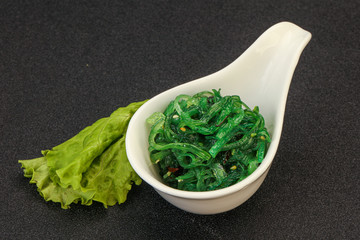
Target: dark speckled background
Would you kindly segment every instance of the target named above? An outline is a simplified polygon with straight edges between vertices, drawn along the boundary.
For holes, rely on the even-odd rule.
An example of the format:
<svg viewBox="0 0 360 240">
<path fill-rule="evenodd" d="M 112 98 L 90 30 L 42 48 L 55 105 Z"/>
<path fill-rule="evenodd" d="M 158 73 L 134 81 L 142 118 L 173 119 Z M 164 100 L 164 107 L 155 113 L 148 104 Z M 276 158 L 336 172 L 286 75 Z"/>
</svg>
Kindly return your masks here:
<svg viewBox="0 0 360 240">
<path fill-rule="evenodd" d="M 2 239 L 238 239 L 358 239 L 360 235 L 359 141 L 360 39 L 359 35 L 360 17 L 360 2 L 355 0 L 343 1 L 288 0 L 234 1 L 101 1 L 5 1 L 0 1 L 0 190 L 0 226 Z M 107 116 L 118 107 L 148 98 L 177 85 L 217 71 L 235 60 L 261 33 L 274 24 L 284 20 L 292 22 L 311 32 L 313 37 L 300 59 L 290 88 L 281 142 L 268 177 L 255 195 L 240 207 L 226 213 L 210 216 L 193 215 L 173 207 L 164 200 L 146 183 L 133 188 L 124 204 L 104 209 L 100 203 L 90 207 L 75 205 L 69 210 L 62 210 L 58 204 L 46 203 L 24 176 L 16 160 L 40 157 L 40 150 L 50 148 L 68 139 L 98 119 Z"/>
</svg>

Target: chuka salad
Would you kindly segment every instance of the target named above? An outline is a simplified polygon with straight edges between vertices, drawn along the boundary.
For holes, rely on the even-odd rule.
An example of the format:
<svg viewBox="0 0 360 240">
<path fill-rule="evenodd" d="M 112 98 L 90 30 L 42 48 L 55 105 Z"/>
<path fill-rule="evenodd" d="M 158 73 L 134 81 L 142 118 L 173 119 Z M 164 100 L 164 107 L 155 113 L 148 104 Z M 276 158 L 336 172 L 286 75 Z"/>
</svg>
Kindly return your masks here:
<svg viewBox="0 0 360 240">
<path fill-rule="evenodd" d="M 213 90 L 212 92 L 206 91 L 198 93 L 193 96 L 185 95 L 179 95 L 169 104 L 164 113 L 156 112 L 146 120 L 151 126 L 149 138 L 149 149 L 151 161 L 158 166 L 160 174 L 167 185 L 181 190 L 194 191 L 206 191 L 220 189 L 234 184 L 242 180 L 255 171 L 264 158 L 270 139 L 269 133 L 265 127 L 265 122 L 257 106 L 252 110 L 237 96 L 221 96 L 220 90 Z"/>
<path fill-rule="evenodd" d="M 270 138 L 269 134 L 266 129 L 264 120 L 257 106 L 252 110 L 236 96 L 220 96 L 220 90 L 199 92 L 193 96 L 185 95 L 179 95 L 171 102 L 163 113 L 157 112 L 151 115 L 147 120 L 151 127 L 149 138 L 149 148 L 151 161 L 159 167 L 159 171 L 165 183 L 174 188 L 191 191 L 204 191 L 220 189 L 231 185 L 245 178 L 255 170 L 262 161 L 266 153 Z M 133 183 L 138 185 L 142 182 L 131 166 L 127 158 L 125 147 L 125 140 L 128 124 L 135 111 L 146 101 L 132 103 L 115 111 L 108 117 L 100 119 L 90 126 L 85 128 L 72 138 L 51 149 L 42 151 L 42 157 L 28 160 L 19 160 L 24 170 L 25 177 L 31 178 L 30 183 L 36 184 L 38 192 L 45 200 L 60 203 L 62 208 L 67 209 L 73 203 L 80 203 L 84 205 L 91 205 L 94 201 L 101 202 L 105 207 L 123 203 L 126 199 Z"/>
</svg>

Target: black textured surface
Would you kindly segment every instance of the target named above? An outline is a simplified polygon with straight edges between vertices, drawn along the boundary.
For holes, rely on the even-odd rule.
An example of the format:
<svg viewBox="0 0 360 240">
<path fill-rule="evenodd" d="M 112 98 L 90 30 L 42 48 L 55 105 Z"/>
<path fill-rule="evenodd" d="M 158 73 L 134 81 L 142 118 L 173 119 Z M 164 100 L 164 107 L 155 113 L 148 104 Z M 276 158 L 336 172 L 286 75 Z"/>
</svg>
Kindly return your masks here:
<svg viewBox="0 0 360 240">
<path fill-rule="evenodd" d="M 360 50 L 359 46 L 360 6 L 359 1 L 287 1 L 199 1 L 186 3 L 182 1 L 122 1 L 86 1 L 0 1 L 0 150 L 1 154 L 0 169 L 0 226 L 2 239 L 180 239 L 282 239 L 286 238 L 317 239 L 358 239 L 360 216 L 359 197 L 359 130 Z M 62 210 L 58 204 L 46 203 L 24 176 L 17 160 L 38 157 L 41 149 L 48 149 L 66 140 L 101 117 L 107 116 L 116 108 L 151 97 L 167 89 L 221 69 L 237 58 L 264 31 L 273 24 L 284 20 L 292 22 L 311 32 L 313 37 L 300 59 L 290 88 L 281 143 L 268 176 L 258 192 L 244 204 L 229 212 L 212 216 L 201 216 L 187 213 L 168 204 L 146 183 L 133 188 L 124 204 L 104 209 L 100 203 L 89 207 L 75 205 L 69 210 Z"/>
</svg>

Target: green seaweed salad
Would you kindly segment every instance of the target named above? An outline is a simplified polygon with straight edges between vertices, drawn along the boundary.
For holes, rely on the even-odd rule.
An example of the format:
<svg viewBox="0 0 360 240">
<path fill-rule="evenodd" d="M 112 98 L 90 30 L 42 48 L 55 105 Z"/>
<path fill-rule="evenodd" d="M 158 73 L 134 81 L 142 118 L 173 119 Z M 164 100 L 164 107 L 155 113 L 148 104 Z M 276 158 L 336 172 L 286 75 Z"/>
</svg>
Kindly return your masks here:
<svg viewBox="0 0 360 240">
<path fill-rule="evenodd" d="M 158 166 L 160 174 L 167 185 L 181 190 L 194 191 L 206 191 L 224 188 L 243 180 L 255 170 L 263 160 L 270 142 L 270 137 L 265 125 L 264 119 L 257 106 L 252 110 L 237 96 L 221 96 L 220 90 L 198 92 L 195 96 L 179 95 L 169 104 L 164 113 L 156 112 L 146 120 L 151 126 L 149 138 L 149 149 L 151 161 Z"/>
</svg>

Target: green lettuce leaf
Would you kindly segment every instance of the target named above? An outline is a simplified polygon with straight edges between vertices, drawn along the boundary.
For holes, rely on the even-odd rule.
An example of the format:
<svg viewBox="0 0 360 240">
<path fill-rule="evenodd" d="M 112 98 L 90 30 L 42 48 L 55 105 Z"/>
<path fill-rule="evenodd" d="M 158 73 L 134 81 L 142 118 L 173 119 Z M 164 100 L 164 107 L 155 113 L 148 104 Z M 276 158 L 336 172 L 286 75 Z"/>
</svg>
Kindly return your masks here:
<svg viewBox="0 0 360 240">
<path fill-rule="evenodd" d="M 92 125 L 84 129 L 74 137 L 50 150 L 41 151 L 47 160 L 47 163 L 50 169 L 50 178 L 64 188 L 71 186 L 75 189 L 80 189 L 80 183 L 82 178 L 82 174 L 88 169 L 94 159 L 98 156 L 117 139 L 126 133 L 128 123 L 135 112 L 144 102 L 130 103 L 127 107 L 120 108 L 111 114 L 110 117 L 100 119 Z"/>
<path fill-rule="evenodd" d="M 128 124 L 131 118 L 135 112 L 145 101 L 130 104 L 126 107 L 120 108 L 111 114 L 110 117 L 100 119 L 92 125 L 84 129 L 75 136 L 67 141 L 49 150 L 42 151 L 43 157 L 27 160 L 19 160 L 24 170 L 24 176 L 31 178 L 30 183 L 36 184 L 40 195 L 47 201 L 59 202 L 64 209 L 68 208 L 71 203 L 76 203 L 80 202 L 84 205 L 91 205 L 93 200 L 103 203 L 105 207 L 114 205 L 125 201 L 133 183 L 139 185 L 142 181 L 132 168 L 126 156 L 125 143 L 125 136 Z"/>
<path fill-rule="evenodd" d="M 84 192 L 75 190 L 71 187 L 65 188 L 60 187 L 59 185 L 52 181 L 49 175 L 49 169 L 46 163 L 46 159 L 43 157 L 27 160 L 21 160 L 19 161 L 24 169 L 24 177 L 31 177 L 30 183 L 33 183 L 37 185 L 37 189 L 41 196 L 47 201 L 60 202 L 62 209 L 67 209 L 71 203 L 78 203 L 80 200 L 82 205 L 89 205 L 92 203 L 92 199 L 96 191 L 90 191 Z"/>
<path fill-rule="evenodd" d="M 126 201 L 128 191 L 131 190 L 132 182 L 138 185 L 141 183 L 141 179 L 132 168 L 126 156 L 125 143 L 125 135 L 109 147 L 101 156 L 94 160 L 90 168 L 83 175 L 82 184 L 82 191 L 96 190 L 93 199 L 93 200 L 104 203 L 105 208 L 107 205 L 112 206 L 117 203 L 122 203 Z"/>
</svg>

